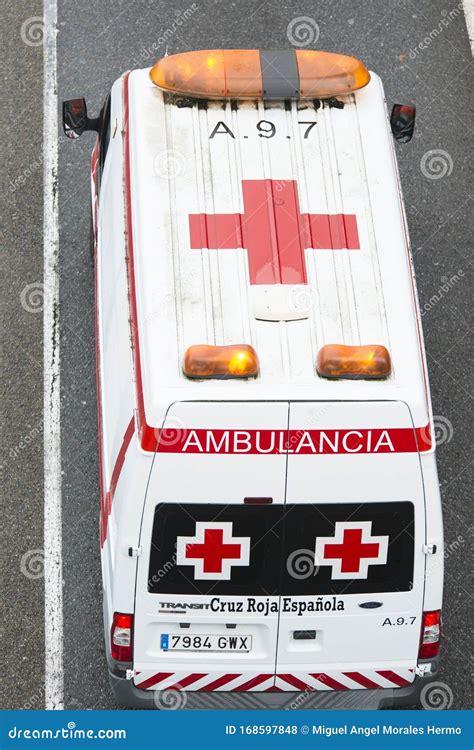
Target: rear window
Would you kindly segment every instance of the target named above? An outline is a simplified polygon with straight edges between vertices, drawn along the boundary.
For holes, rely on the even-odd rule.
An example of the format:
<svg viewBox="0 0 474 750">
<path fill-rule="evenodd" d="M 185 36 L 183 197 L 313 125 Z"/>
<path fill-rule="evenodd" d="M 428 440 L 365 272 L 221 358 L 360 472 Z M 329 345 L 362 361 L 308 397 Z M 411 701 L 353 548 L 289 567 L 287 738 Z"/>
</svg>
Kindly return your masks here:
<svg viewBox="0 0 474 750">
<path fill-rule="evenodd" d="M 185 594 L 246 595 L 277 595 L 279 591 L 281 545 L 282 506 L 217 505 L 213 504 L 161 504 L 156 507 L 152 535 L 148 588 L 150 593 Z M 232 523 L 232 536 L 237 539 L 250 537 L 249 564 L 244 566 L 232 566 L 230 580 L 209 579 L 204 581 L 197 578 L 194 565 L 178 565 L 176 558 L 176 547 L 178 536 L 195 537 L 198 522 Z"/>
<path fill-rule="evenodd" d="M 153 525 L 148 583 L 149 593 L 219 595 L 334 595 L 403 591 L 412 589 L 414 550 L 414 511 L 412 502 L 393 502 L 389 503 L 370 503 L 262 505 L 171 504 L 163 503 L 156 506 Z M 186 565 L 182 550 L 186 548 L 193 559 Z M 230 558 L 226 578 L 224 560 Z"/>
<path fill-rule="evenodd" d="M 283 557 L 286 562 L 282 571 L 282 594 L 293 595 L 356 594 L 411 590 L 413 584 L 414 538 L 414 508 L 411 502 L 390 503 L 287 505 Z M 315 552 L 316 537 L 327 539 L 335 560 L 340 559 L 363 563 L 366 555 L 372 555 L 370 540 L 387 538 L 386 564 L 369 564 L 366 578 L 346 577 L 341 579 L 335 578 L 335 569 L 330 565 L 320 564 L 314 567 L 311 575 L 298 575 L 295 565 L 298 558 L 294 551 L 299 550 Z M 352 547 L 346 543 L 341 550 L 334 549 L 343 545 L 332 539 L 336 531 L 336 523 L 355 527 L 351 531 L 364 527 L 367 523 L 371 524 L 367 542 L 355 540 Z"/>
</svg>

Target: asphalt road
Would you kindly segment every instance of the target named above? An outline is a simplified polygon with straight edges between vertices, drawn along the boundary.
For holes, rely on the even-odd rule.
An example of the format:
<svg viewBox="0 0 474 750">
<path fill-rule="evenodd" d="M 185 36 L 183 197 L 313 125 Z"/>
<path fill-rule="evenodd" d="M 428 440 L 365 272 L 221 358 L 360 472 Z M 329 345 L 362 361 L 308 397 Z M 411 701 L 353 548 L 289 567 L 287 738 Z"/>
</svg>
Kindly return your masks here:
<svg viewBox="0 0 474 750">
<path fill-rule="evenodd" d="M 3 437 L 2 444 L 2 520 L 1 571 L 2 669 L 4 675 L 0 681 L 0 703 L 2 707 L 41 707 L 44 699 L 44 612 L 42 565 L 43 530 L 42 405 L 42 305 L 43 213 L 42 190 L 43 181 L 42 150 L 42 48 L 25 44 L 20 36 L 23 20 L 42 14 L 42 3 L 35 0 L 20 0 L 16 3 L 2 6 L 2 46 L 7 64 L 3 66 L 4 95 L 1 109 L 2 155 L 2 268 L 3 274 L 2 357 L 3 371 L 1 391 Z"/>
<path fill-rule="evenodd" d="M 165 53 L 195 48 L 232 47 L 288 47 L 287 25 L 295 18 L 308 16 L 315 37 L 310 47 L 344 52 L 360 58 L 383 78 L 388 102 L 417 102 L 417 131 L 411 144 L 397 148 L 422 310 L 434 409 L 439 440 L 438 464 L 443 500 L 446 548 L 444 631 L 441 679 L 453 693 L 452 708 L 468 707 L 469 593 L 467 574 L 471 534 L 468 510 L 472 495 L 470 427 L 473 408 L 471 315 L 472 209 L 472 104 L 468 95 L 472 76 L 472 60 L 462 7 L 442 0 L 339 0 L 318 3 L 308 2 L 202 0 L 188 5 L 148 0 L 91 2 L 60 0 L 58 7 L 58 75 L 60 100 L 79 94 L 86 97 L 91 115 L 97 114 L 112 83 L 126 69 L 147 66 Z M 3 382 L 5 495 L 2 605 L 8 650 L 2 660 L 2 707 L 41 707 L 43 698 L 43 582 L 33 552 L 42 548 L 42 327 L 33 285 L 42 279 L 42 51 L 21 33 L 22 23 L 41 14 L 41 3 L 21 0 L 4 10 L 6 104 L 1 108 L 7 167 L 2 186 L 6 209 L 4 341 L 8 364 Z M 93 317 L 93 278 L 89 252 L 89 160 L 94 138 L 87 134 L 76 143 L 61 141 L 59 179 L 60 223 L 61 346 L 65 707 L 86 709 L 115 708 L 107 683 L 102 630 L 98 519 L 99 515 Z M 181 18 L 186 8 L 194 9 L 186 21 Z"/>
</svg>

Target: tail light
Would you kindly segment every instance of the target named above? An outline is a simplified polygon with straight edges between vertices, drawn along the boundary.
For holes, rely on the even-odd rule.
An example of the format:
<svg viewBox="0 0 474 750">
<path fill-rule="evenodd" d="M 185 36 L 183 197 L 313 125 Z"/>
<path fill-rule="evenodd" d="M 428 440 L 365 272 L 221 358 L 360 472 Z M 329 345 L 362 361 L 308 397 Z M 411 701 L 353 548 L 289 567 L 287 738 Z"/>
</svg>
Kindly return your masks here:
<svg viewBox="0 0 474 750">
<path fill-rule="evenodd" d="M 111 655 L 114 660 L 125 662 L 132 662 L 133 638 L 133 615 L 120 613 L 114 613 L 111 629 Z"/>
<path fill-rule="evenodd" d="M 423 613 L 421 636 L 419 654 L 419 659 L 427 659 L 437 656 L 439 651 L 441 635 L 441 609 L 434 611 L 428 611 Z"/>
</svg>

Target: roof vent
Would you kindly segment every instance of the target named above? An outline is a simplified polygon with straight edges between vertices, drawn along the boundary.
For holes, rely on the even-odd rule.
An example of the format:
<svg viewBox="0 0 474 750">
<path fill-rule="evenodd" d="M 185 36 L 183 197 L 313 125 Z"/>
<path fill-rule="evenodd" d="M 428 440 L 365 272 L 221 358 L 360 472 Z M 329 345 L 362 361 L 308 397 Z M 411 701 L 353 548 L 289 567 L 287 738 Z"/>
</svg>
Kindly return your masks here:
<svg viewBox="0 0 474 750">
<path fill-rule="evenodd" d="M 308 285 L 287 285 L 278 284 L 274 285 L 256 285 L 250 288 L 253 299 L 253 309 L 255 318 L 259 320 L 272 321 L 287 321 L 300 320 L 308 318 L 313 304 L 311 289 Z"/>
</svg>

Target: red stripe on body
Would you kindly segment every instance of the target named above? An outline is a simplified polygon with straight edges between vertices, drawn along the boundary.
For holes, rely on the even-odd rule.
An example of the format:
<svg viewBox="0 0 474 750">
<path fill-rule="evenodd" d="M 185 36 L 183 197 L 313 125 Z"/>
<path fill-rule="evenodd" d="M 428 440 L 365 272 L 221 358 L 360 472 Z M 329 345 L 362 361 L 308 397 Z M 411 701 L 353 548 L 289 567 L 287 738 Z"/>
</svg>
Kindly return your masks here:
<svg viewBox="0 0 474 750">
<path fill-rule="evenodd" d="M 246 682 L 241 685 L 234 688 L 233 691 L 237 692 L 248 691 L 270 678 L 272 678 L 276 675 L 272 674 L 262 674 L 258 675 Z"/>
<path fill-rule="evenodd" d="M 377 684 L 364 675 L 358 672 L 343 672 L 344 675 L 353 680 L 365 688 L 370 689 L 379 689 L 383 686 Z"/>
<path fill-rule="evenodd" d="M 419 427 L 415 428 L 416 438 L 419 452 L 425 452 L 430 450 L 432 446 L 431 429 L 431 425 L 428 423 L 425 427 L 421 428 Z"/>
<path fill-rule="evenodd" d="M 328 675 L 324 673 L 317 673 L 313 674 L 310 674 L 310 676 L 318 680 L 329 687 L 334 690 L 349 690 L 349 688 Z"/>
<path fill-rule="evenodd" d="M 97 398 L 98 442 L 99 477 L 100 497 L 100 545 L 104 545 L 107 535 L 107 525 L 117 484 L 123 465 L 126 453 L 134 432 L 134 422 L 133 417 L 126 430 L 123 441 L 115 462 L 109 488 L 106 492 L 104 477 L 103 452 L 102 404 L 100 374 L 99 320 L 98 309 L 98 266 L 97 243 L 98 197 L 98 175 L 100 143 L 98 138 L 91 155 L 91 175 L 95 193 L 93 197 L 93 227 L 94 261 L 95 327 L 96 376 Z"/>
<path fill-rule="evenodd" d="M 100 541 L 101 547 L 106 542 L 108 518 L 111 511 L 113 499 L 120 474 L 125 460 L 125 456 L 134 431 L 134 422 L 133 417 L 126 430 L 121 447 L 117 456 L 113 470 L 109 488 L 106 492 L 105 488 L 102 444 L 103 442 L 102 413 L 102 404 L 100 374 L 99 318 L 98 313 L 98 266 L 97 243 L 98 172 L 99 156 L 99 140 L 97 139 L 91 158 L 91 171 L 95 194 L 93 198 L 93 218 L 94 266 L 95 316 L 95 336 L 96 370 L 97 404 L 99 477 L 100 497 Z"/>
<path fill-rule="evenodd" d="M 192 673 L 178 682 L 177 682 L 172 685 L 167 687 L 166 690 L 181 690 L 191 684 L 207 676 L 207 673 Z"/>
<path fill-rule="evenodd" d="M 263 454 L 267 455 L 285 453 L 287 444 L 290 453 L 295 455 L 366 454 L 379 454 L 417 452 L 419 444 L 418 431 L 410 427 L 405 428 L 386 428 L 339 430 L 293 430 L 285 431 L 286 439 L 282 441 L 279 431 L 265 429 L 259 430 L 231 430 L 181 429 L 173 441 L 158 442 L 156 450 L 161 453 L 218 454 L 226 455 L 233 454 Z M 240 438 L 244 435 L 249 444 L 245 450 L 236 450 L 234 439 L 237 432 Z M 383 433 L 387 433 L 391 446 L 387 442 Z M 308 440 L 312 441 L 313 449 L 309 443 Z M 228 435 L 228 441 L 223 439 Z M 209 434 L 213 439 L 209 441 Z"/>
<path fill-rule="evenodd" d="M 390 138 L 392 162 L 398 189 L 398 198 L 400 211 L 405 239 L 405 247 L 409 269 L 408 270 L 412 293 L 412 297 L 415 313 L 419 350 L 422 368 L 424 383 L 427 410 L 429 411 L 430 403 L 430 396 L 429 385 L 425 354 L 421 318 L 415 279 L 413 259 L 411 253 L 411 246 L 402 194 L 399 172 L 394 145 Z M 432 449 L 433 443 L 430 432 L 431 428 L 429 422 L 426 428 L 416 428 L 424 431 L 425 433 L 427 447 L 419 448 L 420 452 L 428 451 Z M 422 445 L 424 441 L 422 437 Z"/>
<path fill-rule="evenodd" d="M 111 513 L 113 501 L 117 485 L 123 466 L 128 448 L 134 433 L 135 425 L 133 416 L 127 428 L 118 454 L 114 466 L 111 478 L 109 489 L 106 494 L 105 507 L 104 505 L 105 514 L 105 518 L 101 520 L 101 545 L 105 542 L 107 534 L 108 517 Z"/>
<path fill-rule="evenodd" d="M 277 674 L 276 676 L 281 679 L 285 681 L 291 685 L 299 690 L 304 691 L 313 691 L 314 687 L 307 684 L 295 676 L 291 674 Z"/>
<path fill-rule="evenodd" d="M 97 419 L 98 431 L 98 453 L 99 475 L 100 507 L 100 544 L 103 545 L 106 537 L 106 531 L 108 512 L 108 498 L 105 490 L 102 443 L 103 438 L 102 421 L 102 406 L 100 376 L 99 320 L 98 319 L 98 269 L 97 246 L 97 188 L 98 179 L 97 175 L 98 163 L 99 142 L 97 138 L 91 157 L 91 171 L 92 181 L 94 188 L 94 193 L 92 201 L 93 220 L 94 268 L 94 297 L 95 301 L 94 308 L 95 344 L 96 366 Z"/>
<path fill-rule="evenodd" d="M 132 219 L 131 198 L 131 173 L 130 150 L 129 115 L 129 83 L 130 71 L 124 75 L 123 82 L 123 146 L 124 150 L 123 159 L 124 203 L 125 213 L 125 236 L 126 254 L 129 269 L 128 278 L 130 321 L 133 359 L 134 363 L 139 434 L 142 448 L 148 451 L 154 451 L 157 443 L 157 431 L 146 423 L 146 419 L 144 403 L 142 373 L 139 342 L 137 301 L 135 277 Z"/>
<path fill-rule="evenodd" d="M 128 425 L 123 438 L 122 444 L 116 459 L 110 482 L 109 492 L 112 500 L 115 493 L 116 488 L 124 463 L 127 450 L 133 436 L 135 424 L 134 423 L 134 418 L 132 417 Z"/>
<path fill-rule="evenodd" d="M 237 678 L 241 677 L 240 673 L 236 674 L 227 674 L 223 675 L 207 685 L 198 689 L 202 692 L 209 692 L 217 689 Z"/>
<path fill-rule="evenodd" d="M 397 685 L 397 686 L 402 687 L 410 685 L 410 681 L 409 681 L 397 674 L 390 670 L 377 670 L 377 674 L 381 675 L 381 676 Z"/>
<path fill-rule="evenodd" d="M 137 688 L 142 689 L 147 689 L 155 685 L 169 677 L 173 676 L 174 673 L 167 673 L 159 672 L 139 684 L 136 685 Z"/>
</svg>

